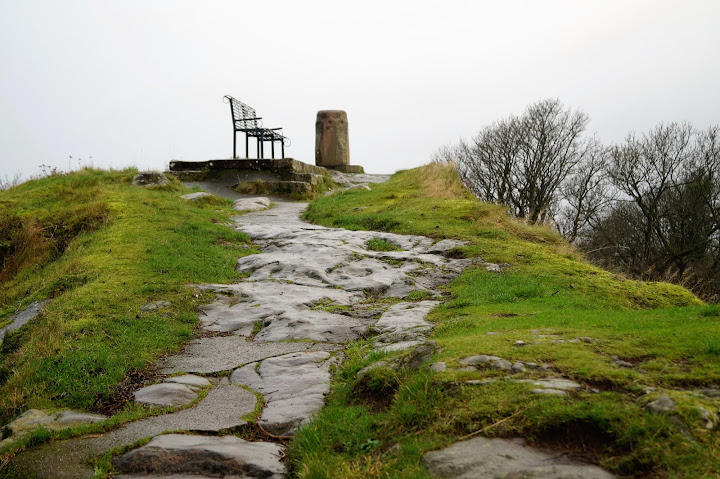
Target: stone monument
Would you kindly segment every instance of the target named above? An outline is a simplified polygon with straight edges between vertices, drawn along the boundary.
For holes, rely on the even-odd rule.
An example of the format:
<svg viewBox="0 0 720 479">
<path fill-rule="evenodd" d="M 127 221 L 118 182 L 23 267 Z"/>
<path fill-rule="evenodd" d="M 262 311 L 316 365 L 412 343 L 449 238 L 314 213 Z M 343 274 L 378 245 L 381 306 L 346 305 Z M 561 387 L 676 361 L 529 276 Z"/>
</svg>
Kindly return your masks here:
<svg viewBox="0 0 720 479">
<path fill-rule="evenodd" d="M 316 127 L 315 160 L 316 165 L 349 173 L 359 173 L 363 171 L 361 166 L 350 165 L 349 156 L 349 142 L 347 112 L 340 110 L 322 110 L 317 113 Z"/>
</svg>

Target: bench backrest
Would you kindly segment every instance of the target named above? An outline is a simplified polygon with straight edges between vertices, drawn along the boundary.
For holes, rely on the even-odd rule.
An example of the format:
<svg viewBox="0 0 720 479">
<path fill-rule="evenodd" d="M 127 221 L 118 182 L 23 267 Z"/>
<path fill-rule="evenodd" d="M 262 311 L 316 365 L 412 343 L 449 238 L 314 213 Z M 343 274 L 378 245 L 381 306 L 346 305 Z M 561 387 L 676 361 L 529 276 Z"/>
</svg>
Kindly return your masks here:
<svg viewBox="0 0 720 479">
<path fill-rule="evenodd" d="M 223 98 L 230 104 L 233 121 L 236 131 L 252 130 L 261 128 L 262 125 L 257 116 L 256 112 L 253 108 L 234 98 L 228 95 Z"/>
</svg>

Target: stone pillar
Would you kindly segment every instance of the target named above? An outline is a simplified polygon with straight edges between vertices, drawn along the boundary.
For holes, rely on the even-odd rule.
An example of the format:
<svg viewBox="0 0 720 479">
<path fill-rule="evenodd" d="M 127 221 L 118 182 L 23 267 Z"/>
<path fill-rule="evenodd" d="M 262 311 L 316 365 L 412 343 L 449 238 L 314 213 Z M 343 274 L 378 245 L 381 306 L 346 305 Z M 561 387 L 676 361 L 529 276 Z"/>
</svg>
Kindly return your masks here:
<svg viewBox="0 0 720 479">
<path fill-rule="evenodd" d="M 317 113 L 316 127 L 315 160 L 317 166 L 328 167 L 341 167 L 349 165 L 349 144 L 347 115 L 345 111 L 337 110 L 324 110 Z"/>
</svg>

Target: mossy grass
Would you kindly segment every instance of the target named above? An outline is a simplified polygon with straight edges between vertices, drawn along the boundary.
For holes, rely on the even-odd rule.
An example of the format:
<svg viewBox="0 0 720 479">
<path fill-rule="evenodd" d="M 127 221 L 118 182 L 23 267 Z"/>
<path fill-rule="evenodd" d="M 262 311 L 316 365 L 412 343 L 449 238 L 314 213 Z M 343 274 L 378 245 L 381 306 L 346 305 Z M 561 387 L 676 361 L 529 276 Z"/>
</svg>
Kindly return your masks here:
<svg viewBox="0 0 720 479">
<path fill-rule="evenodd" d="M 86 170 L 34 180 L 0 193 L 0 204 L 19 221 L 34 222 L 41 227 L 36 242 L 53 240 L 47 233 L 58 230 L 69 231 L 62 249 L 54 246 L 36 262 L 28 263 L 4 279 L 0 288 L 0 321 L 35 300 L 52 298 L 39 317 L 6 338 L 0 349 L 0 422 L 5 423 L 28 407 L 92 410 L 112 395 L 115 388 L 129 371 L 143 369 L 159 357 L 176 351 L 193 335 L 197 321 L 196 306 L 208 297 L 188 284 L 230 282 L 238 277 L 233 268 L 238 257 L 255 252 L 247 235 L 225 226 L 233 212 L 231 202 L 214 198 L 188 202 L 178 197 L 190 191 L 175 179 L 163 187 L 135 187 L 130 184 L 136 170 L 110 171 Z M 140 311 L 143 304 L 158 300 L 168 301 L 172 306 L 148 311 Z M 84 211 L 87 204 L 92 206 L 91 214 Z"/>
<path fill-rule="evenodd" d="M 368 339 L 347 349 L 347 361 L 338 369 L 326 407 L 291 442 L 291 464 L 298 477 L 429 477 L 421 462 L 422 453 L 471 437 L 525 437 L 532 443 L 581 455 L 622 476 L 690 478 L 720 476 L 720 442 L 716 430 L 707 430 L 697 407 L 716 413 L 719 405 L 714 400 L 694 393 L 695 388 L 720 384 L 720 317 L 717 306 L 707 306 L 685 289 L 671 284 L 632 281 L 591 265 L 548 226 L 530 226 L 509 217 L 502 206 L 479 203 L 461 186 L 453 167 L 438 164 L 396 173 L 388 183 L 374 185 L 373 190 L 350 190 L 317 199 L 307 210 L 306 219 L 329 226 L 425 235 L 438 239 L 457 238 L 468 242 L 451 254 L 477 261 L 445 289 L 451 299 L 434 310 L 428 318 L 436 324 L 432 337 L 441 348 L 434 360 L 446 362 L 448 370 L 435 374 L 422 367 L 416 371 L 399 370 L 394 388 L 376 387 L 392 382 L 383 367 L 371 381 L 356 378 L 358 370 L 387 356 L 367 352 Z M 562 398 L 531 394 L 532 386 L 503 379 L 506 374 L 489 368 L 461 372 L 459 360 L 473 354 L 497 355 L 509 360 L 550 364 L 552 374 L 580 381 L 585 387 Z M 650 413 L 644 406 L 666 393 L 678 404 L 670 415 Z M 507 264 L 500 273 L 487 271 L 482 261 Z M 485 385 L 466 385 L 466 379 L 498 378 Z M 536 378 L 546 375 L 528 370 L 516 378 Z M 614 356 L 632 364 L 633 368 L 619 367 L 613 360 Z"/>
</svg>

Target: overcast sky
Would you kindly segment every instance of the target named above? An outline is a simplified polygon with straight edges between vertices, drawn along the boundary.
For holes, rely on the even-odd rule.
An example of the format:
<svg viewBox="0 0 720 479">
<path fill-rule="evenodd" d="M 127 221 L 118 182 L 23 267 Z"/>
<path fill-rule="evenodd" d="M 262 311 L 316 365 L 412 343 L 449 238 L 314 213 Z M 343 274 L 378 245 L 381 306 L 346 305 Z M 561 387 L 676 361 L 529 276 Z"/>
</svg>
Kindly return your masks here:
<svg viewBox="0 0 720 479">
<path fill-rule="evenodd" d="M 197 161 L 232 156 L 232 134 L 229 109 L 221 100 L 227 93 L 255 107 L 268 127 L 282 127 L 292 142 L 285 155 L 313 164 L 316 111 L 339 108 L 348 112 L 351 163 L 363 165 L 368 172 L 383 173 L 424 164 L 438 146 L 470 135 L 498 118 L 522 112 L 527 104 L 546 98 L 559 98 L 567 107 L 583 109 L 591 118 L 590 127 L 605 143 L 621 141 L 630 130 L 645 131 L 660 122 L 687 120 L 702 128 L 720 123 L 720 0 L 632 0 L 318 1 L 48 0 L 0 0 L 0 176 L 38 174 L 41 163 L 68 170 L 70 156 L 100 167 L 165 168 L 171 159 Z"/>
</svg>

